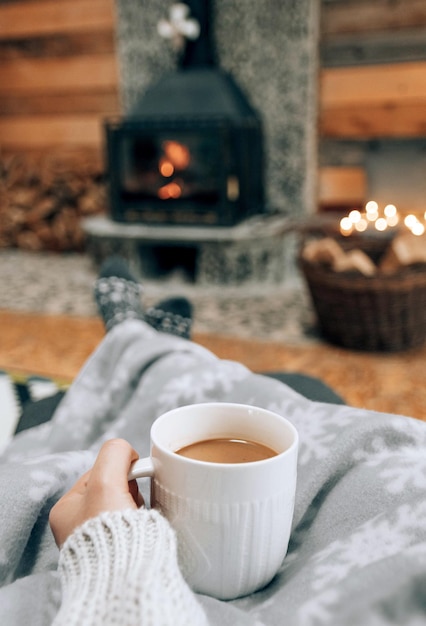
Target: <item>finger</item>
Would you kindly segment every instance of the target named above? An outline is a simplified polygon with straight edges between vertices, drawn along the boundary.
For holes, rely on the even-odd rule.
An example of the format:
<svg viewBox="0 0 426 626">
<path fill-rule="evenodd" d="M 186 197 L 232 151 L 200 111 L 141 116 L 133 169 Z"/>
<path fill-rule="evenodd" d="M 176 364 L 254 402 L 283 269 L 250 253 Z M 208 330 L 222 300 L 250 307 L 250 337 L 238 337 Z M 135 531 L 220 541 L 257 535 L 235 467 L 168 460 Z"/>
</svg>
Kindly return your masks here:
<svg viewBox="0 0 426 626">
<path fill-rule="evenodd" d="M 136 480 L 133 480 L 129 482 L 129 490 L 132 497 L 137 507 L 139 508 L 144 505 L 144 500 L 139 490 L 138 485 Z"/>
<path fill-rule="evenodd" d="M 113 439 L 108 441 L 102 446 L 89 477 L 89 484 L 94 483 L 100 485 L 113 486 L 127 492 L 129 491 L 127 477 L 131 464 L 140 457 L 138 454 L 127 441 L 120 439 Z"/>
</svg>

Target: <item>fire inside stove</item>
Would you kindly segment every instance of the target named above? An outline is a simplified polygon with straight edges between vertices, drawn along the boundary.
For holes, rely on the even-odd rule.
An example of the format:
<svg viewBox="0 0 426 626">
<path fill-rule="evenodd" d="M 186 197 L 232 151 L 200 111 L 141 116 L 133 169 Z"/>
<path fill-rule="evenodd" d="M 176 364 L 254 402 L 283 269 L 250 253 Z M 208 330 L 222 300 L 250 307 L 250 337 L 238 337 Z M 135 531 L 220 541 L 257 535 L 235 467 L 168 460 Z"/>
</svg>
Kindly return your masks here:
<svg viewBox="0 0 426 626">
<path fill-rule="evenodd" d="M 200 202 L 209 207 L 218 202 L 220 196 L 221 174 L 221 150 L 214 133 L 204 133 L 203 136 L 176 133 L 170 135 L 162 133 L 154 137 L 126 137 L 122 143 L 122 154 L 120 180 L 124 196 L 141 200 L 167 200 L 171 201 L 182 199 Z M 234 200 L 238 198 L 238 182 L 236 176 L 228 176 L 228 196 Z"/>
<path fill-rule="evenodd" d="M 263 211 L 262 153 L 260 129 L 254 117 L 243 118 L 243 122 L 218 116 L 200 119 L 195 116 L 189 119 L 160 117 L 155 119 L 138 117 L 109 122 L 106 126 L 109 168 L 111 215 L 115 221 L 129 222 L 228 225 L 233 224 L 252 214 Z"/>
</svg>

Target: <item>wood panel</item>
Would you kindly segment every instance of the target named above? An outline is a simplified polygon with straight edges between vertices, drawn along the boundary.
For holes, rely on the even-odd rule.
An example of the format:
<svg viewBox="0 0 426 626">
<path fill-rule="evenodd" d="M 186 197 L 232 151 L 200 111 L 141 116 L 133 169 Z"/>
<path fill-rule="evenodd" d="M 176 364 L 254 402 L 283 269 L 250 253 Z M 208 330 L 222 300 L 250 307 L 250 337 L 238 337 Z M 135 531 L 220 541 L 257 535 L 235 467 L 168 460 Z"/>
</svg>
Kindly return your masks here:
<svg viewBox="0 0 426 626">
<path fill-rule="evenodd" d="M 46 36 L 24 37 L 0 40 L 0 62 L 11 59 L 46 57 L 52 57 L 75 56 L 83 54 L 115 54 L 115 43 L 113 31 L 94 31 L 79 33 L 72 33 L 65 35 L 55 34 Z"/>
<path fill-rule="evenodd" d="M 338 36 L 323 40 L 320 47 L 320 60 L 323 67 L 353 66 L 373 64 L 384 64 L 426 60 L 426 25 L 418 28 L 398 31 L 371 31 L 364 33 L 349 34 L 344 36 Z"/>
<path fill-rule="evenodd" d="M 323 138 L 347 139 L 360 140 L 393 138 L 398 139 L 402 138 L 417 139 L 426 137 L 426 104 L 422 103 L 417 105 L 407 104 L 401 105 L 395 104 L 373 105 L 365 106 L 349 105 L 345 107 L 327 108 L 323 109 L 320 114 L 320 131 Z"/>
<path fill-rule="evenodd" d="M 104 115 L 114 115 L 119 113 L 120 108 L 118 95 L 115 89 L 108 90 L 99 90 L 94 93 L 89 93 L 86 91 L 69 93 L 25 95 L 1 95 L 0 100 L 0 116 L 6 116 L 64 114 L 97 113 Z"/>
<path fill-rule="evenodd" d="M 321 77 L 321 102 L 323 107 L 331 107 L 341 105 L 372 104 L 392 103 L 399 104 L 406 102 L 412 103 L 416 102 L 420 103 L 426 101 L 426 62 L 420 62 L 341 68 L 327 68 L 322 70 Z"/>
<path fill-rule="evenodd" d="M 323 68 L 320 77 L 320 134 L 325 137 L 357 138 L 392 137 L 417 137 L 426 136 L 426 61 L 342 68 Z"/>
<path fill-rule="evenodd" d="M 103 141 L 102 124 L 105 117 L 119 112 L 118 67 L 115 45 L 115 25 L 114 0 L 16 0 L 0 4 L 0 147 L 3 152 L 44 150 L 81 146 L 101 153 Z"/>
<path fill-rule="evenodd" d="M 111 30 L 114 26 L 113 0 L 40 0 L 36 2 L 28 1 L 16 2 L 9 4 L 0 4 L 0 39 L 9 39 L 63 33 L 68 33 L 98 30 Z"/>
<path fill-rule="evenodd" d="M 333 36 L 351 33 L 363 33 L 371 31 L 398 30 L 409 28 L 417 28 L 421 26 L 426 26 L 426 4 L 424 0 L 347 0 L 343 2 L 323 2 L 321 10 L 321 28 L 323 40 Z"/>
<path fill-rule="evenodd" d="M 99 89 L 116 88 L 117 80 L 115 55 L 97 55 L 60 58 L 32 59 L 18 59 L 3 62 L 0 66 L 0 95 L 13 93 L 18 94 L 44 93 L 42 94 L 72 92 L 76 90 L 85 90 L 90 93 Z"/>
<path fill-rule="evenodd" d="M 321 208 L 338 208 L 357 207 L 362 206 L 366 199 L 367 187 L 366 173 L 363 167 L 336 167 L 326 166 L 319 169 L 319 185 L 318 198 Z"/>
</svg>

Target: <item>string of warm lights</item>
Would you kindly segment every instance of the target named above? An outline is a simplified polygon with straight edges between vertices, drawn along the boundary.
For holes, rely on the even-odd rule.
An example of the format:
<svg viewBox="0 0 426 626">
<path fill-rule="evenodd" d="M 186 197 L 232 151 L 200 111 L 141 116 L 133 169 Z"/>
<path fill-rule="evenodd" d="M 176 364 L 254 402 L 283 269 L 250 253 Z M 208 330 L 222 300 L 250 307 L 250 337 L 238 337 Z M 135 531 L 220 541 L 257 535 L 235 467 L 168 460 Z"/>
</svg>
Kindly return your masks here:
<svg viewBox="0 0 426 626">
<path fill-rule="evenodd" d="M 362 233 L 369 230 L 380 232 L 384 232 L 390 229 L 399 228 L 402 224 L 415 235 L 420 236 L 425 234 L 426 210 L 423 217 L 423 223 L 415 214 L 409 214 L 404 217 L 401 216 L 395 205 L 391 204 L 386 205 L 381 212 L 377 202 L 372 200 L 366 203 L 364 211 L 360 211 L 356 209 L 350 211 L 348 215 L 344 217 L 340 220 L 340 231 L 342 235 L 349 236 L 355 232 Z"/>
</svg>

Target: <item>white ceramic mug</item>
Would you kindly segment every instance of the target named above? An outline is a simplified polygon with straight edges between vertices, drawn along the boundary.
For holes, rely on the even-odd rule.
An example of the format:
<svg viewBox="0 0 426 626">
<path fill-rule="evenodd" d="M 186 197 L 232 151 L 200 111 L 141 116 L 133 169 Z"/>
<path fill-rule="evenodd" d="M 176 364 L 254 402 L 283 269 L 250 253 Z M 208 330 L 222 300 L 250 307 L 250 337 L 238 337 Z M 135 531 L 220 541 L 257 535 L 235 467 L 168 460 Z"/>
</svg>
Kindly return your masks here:
<svg viewBox="0 0 426 626">
<path fill-rule="evenodd" d="M 283 417 L 268 410 L 247 405 L 227 403 L 208 403 L 180 407 L 165 413 L 154 422 L 151 431 L 151 456 L 134 462 L 128 478 L 151 477 L 151 505 L 161 511 L 177 533 L 179 561 L 183 575 L 193 590 L 221 599 L 231 599 L 246 595 L 265 586 L 276 574 L 286 554 L 292 523 L 296 485 L 298 435 L 293 425 Z M 262 461 L 239 463 L 215 463 L 190 459 L 175 453 L 181 448 L 194 442 L 215 438 L 234 438 L 251 440 L 272 448 L 278 454 Z"/>
</svg>

